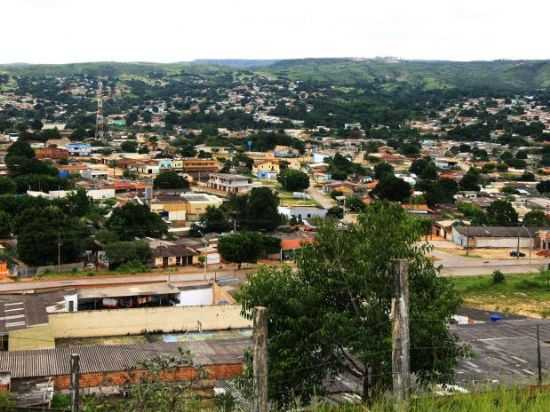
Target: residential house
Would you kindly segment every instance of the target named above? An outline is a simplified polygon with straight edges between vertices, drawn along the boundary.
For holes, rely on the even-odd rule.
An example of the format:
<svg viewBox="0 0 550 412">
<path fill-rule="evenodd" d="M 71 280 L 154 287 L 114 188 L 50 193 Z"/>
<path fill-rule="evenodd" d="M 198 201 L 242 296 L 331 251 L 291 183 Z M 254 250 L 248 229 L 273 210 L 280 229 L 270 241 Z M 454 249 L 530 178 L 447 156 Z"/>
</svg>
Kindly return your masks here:
<svg viewBox="0 0 550 412">
<path fill-rule="evenodd" d="M 85 157 L 90 155 L 92 151 L 91 145 L 85 143 L 75 142 L 73 143 L 67 144 L 65 147 L 69 152 L 71 156 L 81 156 Z"/>
<path fill-rule="evenodd" d="M 216 196 L 207 194 L 197 193 L 182 193 L 181 197 L 185 204 L 186 209 L 186 219 L 189 221 L 198 221 L 202 215 L 206 212 L 207 207 L 220 207 L 224 201 L 222 199 Z"/>
<path fill-rule="evenodd" d="M 209 175 L 208 186 L 209 188 L 223 192 L 230 193 L 242 193 L 246 192 L 251 189 L 252 185 L 251 179 L 248 177 L 239 175 L 222 173 L 214 173 Z"/>
<path fill-rule="evenodd" d="M 313 217 L 326 218 L 327 210 L 323 208 L 315 206 L 279 206 L 277 211 L 281 214 L 285 216 L 289 219 L 294 218 L 299 220 L 308 219 Z"/>
<path fill-rule="evenodd" d="M 40 159 L 63 160 L 68 159 L 69 155 L 70 154 L 68 150 L 60 148 L 54 145 L 49 146 L 44 148 L 37 149 L 35 152 L 37 158 Z"/>
<path fill-rule="evenodd" d="M 264 180 L 262 179 L 269 180 L 275 180 L 280 172 L 280 168 L 278 160 L 274 159 L 267 159 L 260 161 L 255 161 L 252 170 L 252 174 L 258 178 Z"/>
<path fill-rule="evenodd" d="M 180 195 L 162 194 L 158 194 L 151 200 L 150 205 L 151 211 L 158 214 L 165 219 L 171 222 L 186 221 L 186 215 L 187 205 L 185 200 Z"/>
<path fill-rule="evenodd" d="M 80 172 L 82 178 L 90 180 L 105 180 L 108 178 L 109 174 L 108 170 L 102 169 L 95 169 L 89 168 Z"/>
<path fill-rule="evenodd" d="M 201 180 L 208 178 L 211 173 L 217 173 L 220 169 L 219 163 L 217 160 L 209 159 L 186 158 L 181 160 L 181 167 L 183 172 L 187 174 L 200 181 Z"/>
<path fill-rule="evenodd" d="M 171 242 L 161 242 L 163 243 L 153 248 L 152 249 L 153 267 L 158 268 L 162 268 L 183 266 L 187 266 L 199 263 L 198 259 L 199 253 L 196 251 L 184 245 L 178 245 Z"/>
</svg>

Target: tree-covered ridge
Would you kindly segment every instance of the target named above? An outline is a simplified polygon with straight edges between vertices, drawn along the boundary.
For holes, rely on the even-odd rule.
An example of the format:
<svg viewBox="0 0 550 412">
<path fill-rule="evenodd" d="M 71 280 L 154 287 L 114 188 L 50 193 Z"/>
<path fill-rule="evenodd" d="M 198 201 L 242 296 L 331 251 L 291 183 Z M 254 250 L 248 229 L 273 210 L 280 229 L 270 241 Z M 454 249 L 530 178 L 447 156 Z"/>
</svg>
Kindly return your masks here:
<svg viewBox="0 0 550 412">
<path fill-rule="evenodd" d="M 462 89 L 513 90 L 531 90 L 550 87 L 550 60 L 520 60 L 476 61 L 466 62 L 381 59 L 320 58 L 322 59 L 268 60 L 207 60 L 192 62 L 168 63 L 151 63 L 143 62 L 129 63 L 107 62 L 82 63 L 55 65 L 38 65 L 24 64 L 0 65 L 0 71 L 16 75 L 35 76 L 47 75 L 56 76 L 82 75 L 95 76 L 116 76 L 127 75 L 148 76 L 153 73 L 161 76 L 177 75 L 184 73 L 209 77 L 231 72 L 269 74 L 280 78 L 348 86 L 375 84 L 383 85 L 390 90 L 402 84 L 428 90 Z"/>
<path fill-rule="evenodd" d="M 418 61 L 387 59 L 304 59 L 279 61 L 267 69 L 274 74 L 296 80 L 311 81 L 345 85 L 382 84 L 389 88 L 396 87 L 401 84 L 418 87 L 426 90 L 463 89 L 485 88 L 489 90 L 531 90 L 550 86 L 550 61 L 483 61 L 475 62 L 427 61 Z"/>
</svg>

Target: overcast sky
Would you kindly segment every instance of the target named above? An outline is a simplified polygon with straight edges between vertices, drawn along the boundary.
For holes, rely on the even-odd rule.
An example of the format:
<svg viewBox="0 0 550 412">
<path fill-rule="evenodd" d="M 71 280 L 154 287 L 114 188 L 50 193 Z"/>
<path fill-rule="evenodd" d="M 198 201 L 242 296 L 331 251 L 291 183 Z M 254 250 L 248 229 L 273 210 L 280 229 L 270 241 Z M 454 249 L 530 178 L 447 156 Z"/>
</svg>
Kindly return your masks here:
<svg viewBox="0 0 550 412">
<path fill-rule="evenodd" d="M 358 57 L 393 56 L 409 59 L 483 60 L 500 59 L 550 59 L 550 2 L 546 0 L 0 0 L 0 62 L 57 63 L 92 61 L 144 61 L 171 62 L 205 58 L 255 58 Z"/>
</svg>

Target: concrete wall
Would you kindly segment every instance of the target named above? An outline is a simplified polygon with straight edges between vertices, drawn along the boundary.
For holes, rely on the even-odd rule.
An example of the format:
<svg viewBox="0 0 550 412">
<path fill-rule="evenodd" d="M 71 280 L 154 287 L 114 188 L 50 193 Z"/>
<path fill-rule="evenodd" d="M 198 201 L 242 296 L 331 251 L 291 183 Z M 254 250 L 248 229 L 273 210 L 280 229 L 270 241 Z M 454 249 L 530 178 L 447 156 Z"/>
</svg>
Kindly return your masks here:
<svg viewBox="0 0 550 412">
<path fill-rule="evenodd" d="M 208 287 L 206 288 L 201 288 L 184 290 L 180 292 L 179 297 L 180 302 L 177 306 L 188 306 L 205 305 L 209 305 L 213 304 L 214 293 L 212 287 Z"/>
<path fill-rule="evenodd" d="M 104 336 L 119 336 L 131 334 L 141 334 L 145 331 L 161 331 L 166 333 L 174 331 L 222 330 L 231 329 L 248 328 L 252 326 L 251 322 L 240 315 L 241 305 L 212 305 L 210 306 L 194 306 L 124 309 L 89 311 L 83 311 L 68 313 L 50 314 L 49 319 L 52 335 L 57 338 L 99 337 Z"/>
<path fill-rule="evenodd" d="M 9 351 L 35 350 L 36 349 L 51 349 L 55 348 L 55 338 L 49 325 L 45 324 L 43 325 L 37 325 L 23 329 L 15 330 L 9 332 Z"/>
</svg>

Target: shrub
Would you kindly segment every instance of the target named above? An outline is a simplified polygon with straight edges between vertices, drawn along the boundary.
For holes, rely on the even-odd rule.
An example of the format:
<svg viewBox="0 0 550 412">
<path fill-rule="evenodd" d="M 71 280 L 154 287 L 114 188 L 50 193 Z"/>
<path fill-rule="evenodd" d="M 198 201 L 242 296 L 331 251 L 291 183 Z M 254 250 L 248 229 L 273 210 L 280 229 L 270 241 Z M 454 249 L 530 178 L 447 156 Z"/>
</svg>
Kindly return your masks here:
<svg viewBox="0 0 550 412">
<path fill-rule="evenodd" d="M 504 282 L 505 281 L 505 277 L 504 275 L 501 271 L 497 270 L 495 270 L 492 275 L 492 278 L 493 284 L 499 284 Z"/>
</svg>

